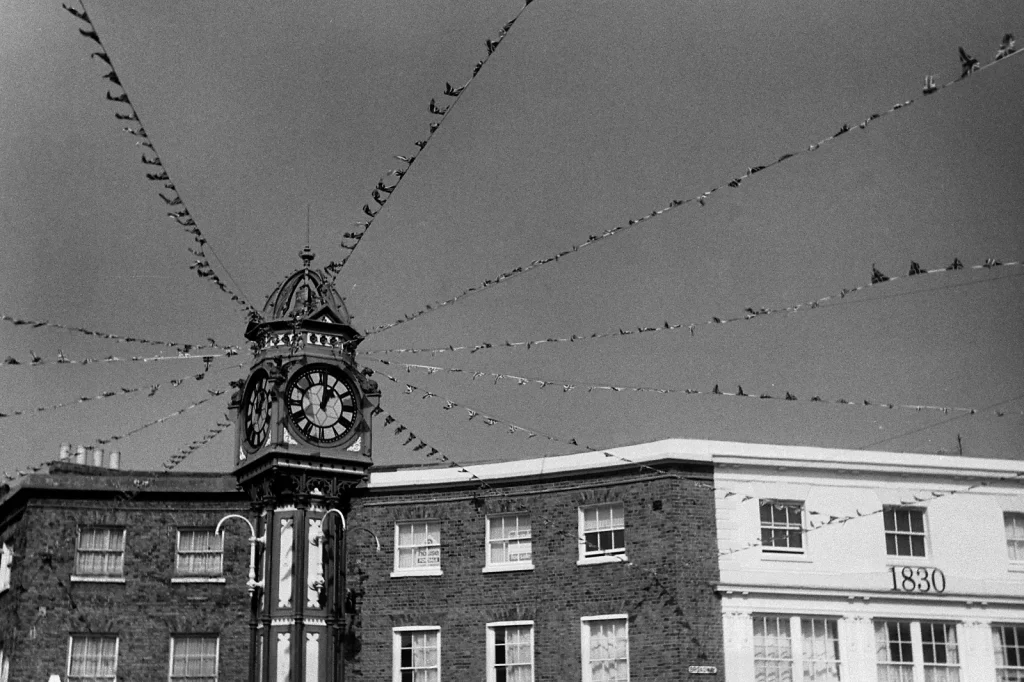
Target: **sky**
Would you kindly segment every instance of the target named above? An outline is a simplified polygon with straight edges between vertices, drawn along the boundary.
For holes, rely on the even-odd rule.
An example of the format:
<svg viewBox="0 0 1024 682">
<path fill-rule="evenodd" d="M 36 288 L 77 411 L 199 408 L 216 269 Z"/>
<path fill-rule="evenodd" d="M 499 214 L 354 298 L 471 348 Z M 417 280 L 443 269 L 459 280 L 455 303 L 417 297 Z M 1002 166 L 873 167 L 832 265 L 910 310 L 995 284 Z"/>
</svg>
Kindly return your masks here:
<svg viewBox="0 0 1024 682">
<path fill-rule="evenodd" d="M 215 272 L 256 307 L 299 262 L 308 229 L 319 267 L 340 256 L 339 239 L 353 228 L 379 179 L 428 134 L 431 98 L 446 107 L 445 82 L 467 87 L 391 196 L 337 279 L 357 328 L 370 331 L 615 228 L 627 227 L 568 255 L 365 339 L 359 362 L 378 372 L 383 408 L 398 424 L 376 428 L 374 462 L 383 465 L 426 462 L 420 441 L 460 463 L 528 458 L 677 437 L 1004 458 L 1024 458 L 1023 266 L 970 269 L 992 258 L 1004 263 L 1023 259 L 1024 54 L 1012 56 L 928 97 L 920 90 L 926 74 L 942 85 L 960 76 L 958 45 L 987 64 L 1005 33 L 1024 34 L 1017 1 L 933 1 L 926 9 L 885 1 L 629 1 L 487 0 L 244 2 L 89 0 L 86 9 L 157 153 L 209 245 Z M 30 412 L 0 419 L 0 471 L 13 472 L 55 458 L 60 443 L 95 445 L 208 399 L 205 403 L 116 441 L 124 468 L 155 469 L 212 428 L 226 411 L 228 382 L 244 376 L 249 361 L 243 309 L 190 269 L 192 239 L 169 217 L 134 137 L 123 132 L 94 43 L 78 33 L 85 25 L 51 0 L 0 0 L 0 314 L 124 336 L 199 345 L 209 338 L 241 350 L 235 357 L 138 362 L 54 363 L 59 352 L 69 359 L 176 355 L 173 346 L 127 344 L 59 329 L 0 323 L 0 354 L 23 364 L 0 366 L 0 413 Z M 230 428 L 181 462 L 182 470 L 230 471 L 235 433 Z M 828 297 L 822 304 L 717 325 L 708 320 L 743 318 L 745 308 L 777 310 Z M 518 19 L 473 80 L 472 69 L 506 21 Z M 910 264 L 942 269 L 958 258 L 967 268 L 908 279 Z M 474 352 L 378 353 L 487 344 L 503 345 Z M 506 348 L 503 344 L 594 335 L 601 338 Z M 839 297 L 841 291 L 870 284 L 873 268 L 896 279 Z M 675 200 L 690 200 L 649 220 L 627 225 Z M 799 151 L 795 156 L 748 177 L 747 170 Z M 380 359 L 465 372 L 381 365 Z M 807 152 L 847 124 L 851 131 Z M 669 325 L 656 333 L 608 334 Z M 909 99 L 913 104 L 857 126 Z M 77 403 L 111 390 L 123 395 Z M 693 198 L 721 186 L 700 206 Z"/>
</svg>

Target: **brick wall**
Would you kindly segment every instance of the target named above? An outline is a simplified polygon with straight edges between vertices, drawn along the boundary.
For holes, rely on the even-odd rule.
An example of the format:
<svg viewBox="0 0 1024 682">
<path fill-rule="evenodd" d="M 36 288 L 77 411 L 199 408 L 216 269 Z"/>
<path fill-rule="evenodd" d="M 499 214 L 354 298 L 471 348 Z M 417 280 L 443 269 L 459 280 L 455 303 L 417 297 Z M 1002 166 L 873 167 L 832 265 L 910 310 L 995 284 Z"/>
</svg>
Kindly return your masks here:
<svg viewBox="0 0 1024 682">
<path fill-rule="evenodd" d="M 248 597 L 244 585 L 248 560 L 247 532 L 243 535 L 238 528 L 227 528 L 224 584 L 172 584 L 178 526 L 213 526 L 225 513 L 248 511 L 236 496 L 219 495 L 221 499 L 209 501 L 30 498 L 20 514 L 1 531 L 4 540 L 13 539 L 16 553 L 12 589 L 0 597 L 0 640 L 12 662 L 10 680 L 44 680 L 55 672 L 65 678 L 70 634 L 107 633 L 119 636 L 118 681 L 124 682 L 168 679 L 170 634 L 202 633 L 220 635 L 221 681 L 232 682 L 246 680 L 249 639 Z M 124 584 L 72 582 L 78 526 L 83 525 L 126 526 Z"/>
<path fill-rule="evenodd" d="M 361 591 L 357 635 L 359 651 L 351 668 L 353 679 L 390 680 L 392 663 L 392 628 L 404 626 L 441 626 L 443 679 L 485 680 L 485 627 L 490 622 L 525 620 L 534 621 L 535 681 L 581 680 L 580 617 L 628 613 L 631 680 L 686 680 L 688 665 L 722 665 L 721 608 L 711 586 L 718 578 L 713 492 L 710 488 L 710 469 L 675 468 L 676 477 L 600 473 L 537 483 L 422 493 L 375 492 L 353 502 L 349 527 L 372 530 L 385 547 L 378 555 L 366 533 L 352 532 L 349 537 L 349 588 Z M 628 562 L 578 566 L 578 506 L 605 502 L 624 503 Z M 485 516 L 513 511 L 528 511 L 532 519 L 533 571 L 485 573 Z M 440 520 L 443 576 L 393 577 L 395 522 L 418 518 Z"/>
</svg>

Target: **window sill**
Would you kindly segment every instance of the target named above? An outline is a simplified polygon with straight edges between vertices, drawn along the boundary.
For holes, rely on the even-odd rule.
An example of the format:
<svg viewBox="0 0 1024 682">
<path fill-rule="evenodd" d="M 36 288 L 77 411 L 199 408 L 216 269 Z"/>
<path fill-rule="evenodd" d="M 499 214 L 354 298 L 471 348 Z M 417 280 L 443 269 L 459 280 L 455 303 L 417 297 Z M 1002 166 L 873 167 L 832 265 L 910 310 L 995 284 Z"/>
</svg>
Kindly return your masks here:
<svg viewBox="0 0 1024 682">
<path fill-rule="evenodd" d="M 886 555 L 886 565 L 890 567 L 909 566 L 917 566 L 926 567 L 931 566 L 932 558 L 927 556 L 904 556 Z"/>
<path fill-rule="evenodd" d="M 1024 562 L 1011 562 L 1008 568 L 1009 572 L 1016 573 L 1024 573 Z"/>
<path fill-rule="evenodd" d="M 70 577 L 71 582 L 96 583 L 126 584 L 125 578 L 122 576 L 94 576 L 72 575 Z"/>
<path fill-rule="evenodd" d="M 498 565 L 485 566 L 482 570 L 483 573 L 502 573 L 507 572 L 530 571 L 534 570 L 534 564 L 529 563 Z"/>
<path fill-rule="evenodd" d="M 803 553 L 770 552 L 762 550 L 761 558 L 763 561 L 784 562 L 812 563 L 812 559 Z"/>
<path fill-rule="evenodd" d="M 202 583 L 215 584 L 226 584 L 226 577 L 204 576 L 176 576 L 171 578 L 170 582 L 173 584 L 198 584 Z"/>
<path fill-rule="evenodd" d="M 577 562 L 577 566 L 594 565 L 600 564 L 619 563 L 625 564 L 629 562 L 628 556 L 624 553 L 623 554 L 607 555 L 580 558 Z"/>
<path fill-rule="evenodd" d="M 423 569 L 404 569 L 396 570 L 390 573 L 390 577 L 394 578 L 407 577 L 432 576 L 440 576 L 444 574 L 440 567 L 433 567 L 435 568 Z"/>
</svg>

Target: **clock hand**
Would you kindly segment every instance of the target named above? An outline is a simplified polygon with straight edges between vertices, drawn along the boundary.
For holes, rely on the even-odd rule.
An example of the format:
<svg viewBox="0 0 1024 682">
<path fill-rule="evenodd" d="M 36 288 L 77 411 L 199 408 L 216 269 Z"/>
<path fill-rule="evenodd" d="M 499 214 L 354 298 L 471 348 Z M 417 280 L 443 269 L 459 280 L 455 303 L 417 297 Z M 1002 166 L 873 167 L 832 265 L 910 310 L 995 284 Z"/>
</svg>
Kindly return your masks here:
<svg viewBox="0 0 1024 682">
<path fill-rule="evenodd" d="M 327 405 L 330 399 L 332 391 L 326 385 L 323 388 L 320 404 L 320 411 L 325 411 Z"/>
</svg>

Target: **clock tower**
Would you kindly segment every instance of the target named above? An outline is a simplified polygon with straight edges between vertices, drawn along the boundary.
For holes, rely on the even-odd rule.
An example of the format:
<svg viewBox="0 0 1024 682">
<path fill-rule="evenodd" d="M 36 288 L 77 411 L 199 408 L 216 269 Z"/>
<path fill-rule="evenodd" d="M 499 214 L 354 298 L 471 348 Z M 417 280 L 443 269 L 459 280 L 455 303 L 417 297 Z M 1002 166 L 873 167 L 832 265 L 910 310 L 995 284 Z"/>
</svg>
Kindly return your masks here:
<svg viewBox="0 0 1024 682">
<path fill-rule="evenodd" d="M 344 522 L 352 489 L 363 481 L 371 462 L 371 419 L 381 397 L 377 385 L 355 364 L 355 349 L 363 337 L 353 328 L 343 300 L 323 272 L 310 267 L 315 255 L 307 247 L 300 254 L 303 264 L 272 292 L 264 308 L 262 320 L 253 320 L 244 332 L 255 353 L 246 381 L 231 403 L 236 412 L 235 477 L 252 500 L 254 520 L 255 575 L 250 582 L 253 605 L 250 679 L 259 682 L 337 682 L 343 678 L 344 638 Z"/>
</svg>

